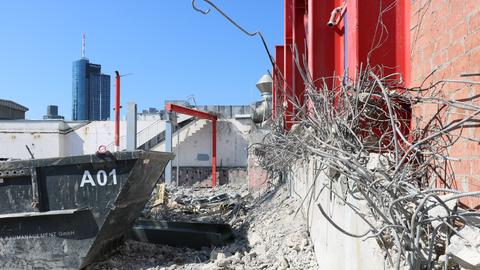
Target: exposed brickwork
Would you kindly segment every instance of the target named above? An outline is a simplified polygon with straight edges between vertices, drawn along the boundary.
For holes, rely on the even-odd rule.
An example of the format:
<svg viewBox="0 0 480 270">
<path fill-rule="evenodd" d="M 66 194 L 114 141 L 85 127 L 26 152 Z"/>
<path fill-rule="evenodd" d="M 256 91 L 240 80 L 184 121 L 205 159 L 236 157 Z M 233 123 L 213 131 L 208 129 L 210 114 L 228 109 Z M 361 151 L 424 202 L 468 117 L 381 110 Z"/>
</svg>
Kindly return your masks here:
<svg viewBox="0 0 480 270">
<path fill-rule="evenodd" d="M 179 172 L 179 185 L 183 185 L 190 186 L 196 183 L 200 183 L 200 186 L 211 186 L 212 180 L 212 172 L 211 167 L 180 167 Z M 247 175 L 247 167 L 217 167 L 217 184 L 221 185 L 231 183 L 246 183 Z M 172 181 L 175 182 L 176 180 L 176 167 L 172 167 Z M 164 176 L 161 177 L 164 179 Z"/>
<path fill-rule="evenodd" d="M 424 85 L 444 79 L 459 79 L 480 81 L 480 77 L 460 78 L 461 73 L 480 73 L 480 3 L 476 0 L 411 0 L 411 7 L 411 86 L 417 86 L 426 80 Z M 456 179 L 455 187 L 467 191 L 480 191 L 480 147 L 479 143 L 460 140 L 456 145 L 450 148 L 450 155 L 461 160 L 450 162 Z M 443 96 L 449 98 L 460 99 L 474 96 L 480 94 L 480 86 L 466 86 L 459 84 L 448 84 L 440 91 Z M 421 106 L 414 108 L 414 115 L 427 120 L 438 111 L 438 106 Z M 442 113 L 443 120 L 450 121 L 463 117 L 466 111 L 458 109 Z M 469 137 L 480 139 L 480 128 L 475 127 L 455 131 Z M 472 207 L 480 206 L 480 200 L 469 199 L 463 202 Z M 432 71 L 436 71 L 430 78 L 426 79 Z M 478 98 L 472 102 L 480 103 Z"/>
</svg>

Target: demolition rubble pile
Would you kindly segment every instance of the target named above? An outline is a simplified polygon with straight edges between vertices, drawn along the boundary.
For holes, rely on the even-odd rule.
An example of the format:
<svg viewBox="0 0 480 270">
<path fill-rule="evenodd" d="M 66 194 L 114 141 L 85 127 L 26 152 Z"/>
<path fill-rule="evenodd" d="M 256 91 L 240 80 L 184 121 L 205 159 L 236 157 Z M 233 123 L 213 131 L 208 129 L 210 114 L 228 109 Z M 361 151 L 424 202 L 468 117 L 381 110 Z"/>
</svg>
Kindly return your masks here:
<svg viewBox="0 0 480 270">
<path fill-rule="evenodd" d="M 168 199 L 161 205 L 150 204 L 147 208 L 151 217 L 177 221 L 224 222 L 231 224 L 236 237 L 234 242 L 222 247 L 205 247 L 199 250 L 128 241 L 107 261 L 97 264 L 93 269 L 192 269 L 218 270 L 237 269 L 318 269 L 313 248 L 301 211 L 296 212 L 299 208 L 299 199 L 289 195 L 285 187 L 278 187 L 255 198 L 244 187 L 229 185 L 219 187 L 214 190 L 208 188 L 192 187 L 175 187 L 166 191 Z"/>
</svg>

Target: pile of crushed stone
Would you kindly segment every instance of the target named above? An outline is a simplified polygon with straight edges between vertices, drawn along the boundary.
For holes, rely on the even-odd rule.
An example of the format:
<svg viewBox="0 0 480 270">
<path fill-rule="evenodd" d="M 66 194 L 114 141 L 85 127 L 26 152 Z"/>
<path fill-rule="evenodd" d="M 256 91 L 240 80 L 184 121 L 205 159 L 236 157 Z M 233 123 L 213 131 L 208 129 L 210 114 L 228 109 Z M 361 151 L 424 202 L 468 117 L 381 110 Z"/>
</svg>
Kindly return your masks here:
<svg viewBox="0 0 480 270">
<path fill-rule="evenodd" d="M 256 198 L 246 193 L 244 187 L 226 185 L 218 187 L 214 191 L 197 187 L 177 187 L 168 191 L 168 201 L 162 209 L 149 208 L 151 216 L 177 221 L 185 221 L 192 220 L 206 222 L 216 222 L 221 221 L 230 223 L 234 231 L 236 238 L 234 242 L 222 247 L 205 247 L 199 250 L 128 241 L 114 254 L 108 260 L 94 265 L 92 269 L 114 269 L 185 270 L 220 270 L 263 269 L 319 269 L 315 258 L 314 251 L 302 213 L 298 210 L 300 203 L 299 199 L 288 195 L 288 191 L 284 186 L 276 187 Z M 228 218 L 224 218 L 220 215 L 210 219 L 205 217 L 205 211 L 183 211 L 190 206 L 187 202 L 199 200 L 205 203 L 204 198 L 224 198 L 229 210 L 216 211 L 212 212 L 227 214 Z M 169 209 L 171 202 L 184 201 L 183 206 L 176 206 Z M 228 214 L 240 204 L 242 210 L 236 210 L 233 216 Z"/>
</svg>

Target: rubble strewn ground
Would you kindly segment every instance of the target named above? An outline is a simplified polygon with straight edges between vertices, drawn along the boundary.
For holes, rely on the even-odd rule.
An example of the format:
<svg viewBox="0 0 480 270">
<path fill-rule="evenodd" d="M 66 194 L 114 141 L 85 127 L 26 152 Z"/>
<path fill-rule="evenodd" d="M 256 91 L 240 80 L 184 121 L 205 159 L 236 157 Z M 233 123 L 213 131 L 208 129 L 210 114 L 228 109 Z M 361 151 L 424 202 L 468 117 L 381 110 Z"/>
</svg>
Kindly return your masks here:
<svg viewBox="0 0 480 270">
<path fill-rule="evenodd" d="M 233 226 L 236 222 L 236 217 L 244 215 L 246 205 L 253 198 L 245 185 L 224 185 L 217 188 L 213 189 L 196 184 L 190 187 L 181 186 L 177 187 L 173 186 L 166 191 L 167 197 L 164 204 L 159 204 L 155 201 L 156 195 L 152 196 L 152 200 L 147 206 L 145 216 L 148 218 L 176 221 L 215 223 L 228 223 Z"/>
<path fill-rule="evenodd" d="M 185 269 L 225 270 L 232 269 L 318 269 L 312 244 L 301 212 L 297 212 L 299 205 L 298 199 L 288 195 L 286 187 L 279 187 L 254 198 L 245 187 L 237 185 L 224 185 L 213 190 L 197 186 L 191 187 L 174 187 L 168 191 L 168 202 L 165 206 L 149 208 L 155 203 L 149 204 L 147 216 L 177 221 L 224 222 L 231 224 L 236 236 L 236 240 L 227 246 L 219 247 L 207 247 L 197 250 L 186 248 L 179 248 L 132 241 L 127 241 L 110 259 L 94 266 L 93 269 Z"/>
</svg>

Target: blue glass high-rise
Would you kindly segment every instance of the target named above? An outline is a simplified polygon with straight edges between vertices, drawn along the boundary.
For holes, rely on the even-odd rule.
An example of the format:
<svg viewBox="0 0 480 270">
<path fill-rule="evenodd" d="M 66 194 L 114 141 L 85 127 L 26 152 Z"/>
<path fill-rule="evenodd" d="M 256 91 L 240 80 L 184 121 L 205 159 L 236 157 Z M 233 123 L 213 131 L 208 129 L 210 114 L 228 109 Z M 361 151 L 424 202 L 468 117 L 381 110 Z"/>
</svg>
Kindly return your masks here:
<svg viewBox="0 0 480 270">
<path fill-rule="evenodd" d="M 73 62 L 72 75 L 72 120 L 106 120 L 110 118 L 110 76 L 101 73 L 101 65 L 90 63 L 88 59 L 84 58 Z"/>
</svg>

